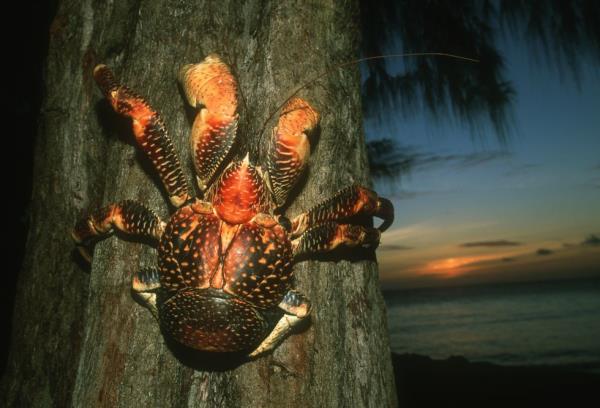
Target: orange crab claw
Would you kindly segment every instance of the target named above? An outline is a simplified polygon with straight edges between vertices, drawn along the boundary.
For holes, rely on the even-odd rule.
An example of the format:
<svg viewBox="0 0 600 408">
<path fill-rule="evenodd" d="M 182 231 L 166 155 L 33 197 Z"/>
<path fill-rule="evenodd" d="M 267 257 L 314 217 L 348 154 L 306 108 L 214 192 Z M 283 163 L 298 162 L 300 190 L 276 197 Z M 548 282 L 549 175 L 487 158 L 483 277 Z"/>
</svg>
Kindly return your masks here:
<svg viewBox="0 0 600 408">
<path fill-rule="evenodd" d="M 235 139 L 238 119 L 236 112 L 237 108 L 237 84 L 228 67 L 215 55 L 209 55 L 201 63 L 193 65 L 185 65 L 180 71 L 179 77 L 185 91 L 188 102 L 195 108 L 203 107 L 196 116 L 191 133 L 191 144 L 194 163 L 197 173 L 199 187 L 205 192 L 215 173 L 231 148 Z"/>
</svg>

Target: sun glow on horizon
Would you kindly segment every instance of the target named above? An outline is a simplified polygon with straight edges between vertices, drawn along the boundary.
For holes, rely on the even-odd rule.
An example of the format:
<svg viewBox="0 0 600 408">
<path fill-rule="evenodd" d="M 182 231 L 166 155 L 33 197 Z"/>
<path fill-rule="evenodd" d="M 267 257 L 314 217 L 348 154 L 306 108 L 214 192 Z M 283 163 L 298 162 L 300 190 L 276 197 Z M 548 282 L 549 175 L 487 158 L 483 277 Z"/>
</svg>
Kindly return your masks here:
<svg viewBox="0 0 600 408">
<path fill-rule="evenodd" d="M 388 284 L 401 283 L 405 286 L 420 287 L 455 282 L 484 282 L 536 280 L 595 276 L 600 276 L 600 245 L 544 245 L 545 250 L 541 253 L 539 243 L 524 245 L 513 250 L 503 250 L 493 253 L 487 252 L 461 256 L 457 250 L 447 250 L 450 248 L 436 248 L 437 256 L 430 256 L 428 260 L 419 261 L 418 257 L 427 258 L 426 254 L 413 254 L 411 259 L 398 268 L 402 255 L 409 250 L 398 252 L 397 257 L 383 258 L 380 268 L 382 280 Z"/>
<path fill-rule="evenodd" d="M 422 267 L 415 271 L 419 275 L 434 275 L 443 278 L 455 278 L 466 274 L 474 269 L 483 262 L 498 261 L 505 257 L 497 254 L 486 254 L 482 255 L 467 256 L 453 257 L 449 257 L 438 259 L 428 262 Z"/>
</svg>

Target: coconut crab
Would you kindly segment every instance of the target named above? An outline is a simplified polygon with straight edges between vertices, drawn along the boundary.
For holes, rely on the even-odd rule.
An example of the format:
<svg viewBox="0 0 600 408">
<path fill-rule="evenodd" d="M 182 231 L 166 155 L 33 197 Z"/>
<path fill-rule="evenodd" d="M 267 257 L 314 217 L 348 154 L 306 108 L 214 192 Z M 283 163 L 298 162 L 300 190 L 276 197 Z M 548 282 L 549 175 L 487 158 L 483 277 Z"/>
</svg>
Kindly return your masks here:
<svg viewBox="0 0 600 408">
<path fill-rule="evenodd" d="M 210 55 L 198 64 L 184 66 L 180 72 L 180 79 L 188 102 L 198 110 L 191 132 L 191 149 L 198 185 L 203 194 L 203 199 L 194 197 L 164 124 L 158 113 L 140 96 L 118 81 L 106 65 L 96 65 L 93 75 L 99 87 L 116 112 L 131 119 L 136 142 L 155 167 L 172 204 L 177 209 L 166 223 L 140 202 L 127 200 L 95 210 L 77 222 L 72 233 L 79 251 L 90 260 L 92 245 L 117 230 L 125 234 L 140 237 L 158 245 L 158 267 L 139 271 L 133 275 L 132 289 L 157 319 L 165 332 L 179 343 L 196 350 L 220 352 L 248 352 L 251 358 L 273 349 L 299 323 L 310 314 L 310 301 L 292 288 L 293 262 L 297 256 L 332 250 L 340 245 L 377 247 L 381 233 L 393 222 L 393 208 L 390 201 L 363 187 L 355 185 L 343 189 L 322 203 L 290 220 L 281 214 L 289 193 L 306 167 L 310 150 L 309 136 L 318 123 L 320 114 L 304 99 L 292 98 L 283 107 L 269 144 L 267 159 L 262 168 L 251 163 L 248 153 L 242 160 L 233 160 L 221 171 L 236 139 L 237 121 L 237 84 L 227 65 L 217 55 Z M 337 222 L 360 214 L 383 218 L 381 226 L 374 228 Z M 269 325 L 264 313 L 277 307 L 284 313 L 274 326 Z"/>
</svg>

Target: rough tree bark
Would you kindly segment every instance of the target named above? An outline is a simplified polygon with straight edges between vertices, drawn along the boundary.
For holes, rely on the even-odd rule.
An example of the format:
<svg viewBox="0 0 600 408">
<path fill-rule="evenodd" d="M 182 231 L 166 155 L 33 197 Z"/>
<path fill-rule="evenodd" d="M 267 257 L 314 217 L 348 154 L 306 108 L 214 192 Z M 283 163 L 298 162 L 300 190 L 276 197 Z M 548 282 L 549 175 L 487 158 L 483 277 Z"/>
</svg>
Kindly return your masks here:
<svg viewBox="0 0 600 408">
<path fill-rule="evenodd" d="M 167 219 L 169 209 L 154 172 L 133 145 L 130 125 L 113 114 L 96 89 L 90 73 L 95 63 L 108 63 L 124 81 L 146 97 L 162 113 L 182 159 L 189 164 L 187 140 L 192 114 L 186 106 L 174 79 L 177 68 L 185 63 L 198 61 L 210 53 L 218 53 L 232 66 L 242 91 L 240 135 L 249 148 L 257 146 L 259 130 L 269 114 L 300 82 L 337 63 L 355 58 L 358 40 L 357 7 L 354 1 L 328 1 L 309 4 L 299 1 L 205 1 L 173 0 L 155 1 L 123 0 L 119 1 L 61 0 L 52 28 L 46 70 L 46 91 L 35 154 L 35 178 L 26 259 L 19 279 L 11 354 L 2 387 L 3 406 L 274 406 L 379 407 L 396 405 L 383 301 L 379 289 L 376 264 L 368 254 L 344 259 L 307 260 L 296 265 L 297 287 L 311 299 L 314 309 L 310 326 L 291 336 L 270 355 L 243 364 L 180 352 L 165 340 L 149 312 L 134 301 L 129 290 L 132 273 L 156 260 L 154 249 L 111 237 L 97 246 L 91 270 L 85 270 L 74 255 L 69 230 L 83 210 L 127 198 L 139 199 Z M 310 172 L 287 212 L 293 216 L 346 184 L 367 182 L 357 69 L 338 70 L 299 94 L 309 100 L 322 114 L 321 131 L 310 160 Z"/>
</svg>

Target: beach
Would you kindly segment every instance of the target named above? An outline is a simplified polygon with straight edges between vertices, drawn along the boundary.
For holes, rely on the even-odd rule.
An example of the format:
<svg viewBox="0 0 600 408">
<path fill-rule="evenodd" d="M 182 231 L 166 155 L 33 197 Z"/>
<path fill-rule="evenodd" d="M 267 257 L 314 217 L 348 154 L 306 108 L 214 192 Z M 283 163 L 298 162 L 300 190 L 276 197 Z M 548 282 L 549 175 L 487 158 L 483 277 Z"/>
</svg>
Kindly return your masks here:
<svg viewBox="0 0 600 408">
<path fill-rule="evenodd" d="M 600 385 L 600 279 L 575 280 L 484 285 L 477 286 L 416 289 L 384 292 L 387 308 L 393 361 L 400 406 L 411 407 L 508 407 L 563 406 L 568 407 L 591 406 L 588 401 L 597 401 Z"/>
<path fill-rule="evenodd" d="M 393 353 L 392 357 L 400 407 L 543 407 L 553 406 L 574 407 L 594 406 L 598 399 L 598 390 L 600 390 L 600 375 L 596 371 L 600 366 L 503 366 L 484 362 L 473 363 L 462 357 L 452 357 L 442 360 L 435 360 L 428 357 L 414 354 L 400 354 Z"/>
</svg>

